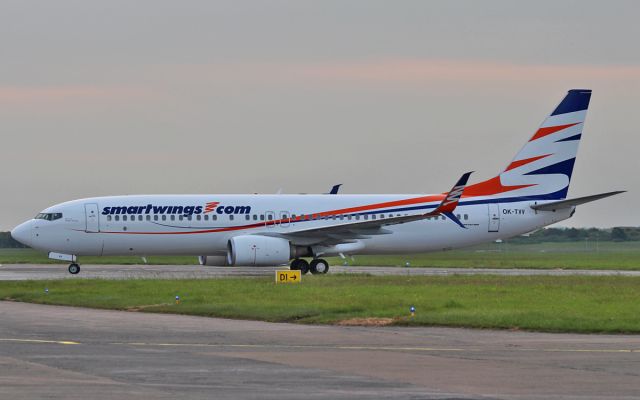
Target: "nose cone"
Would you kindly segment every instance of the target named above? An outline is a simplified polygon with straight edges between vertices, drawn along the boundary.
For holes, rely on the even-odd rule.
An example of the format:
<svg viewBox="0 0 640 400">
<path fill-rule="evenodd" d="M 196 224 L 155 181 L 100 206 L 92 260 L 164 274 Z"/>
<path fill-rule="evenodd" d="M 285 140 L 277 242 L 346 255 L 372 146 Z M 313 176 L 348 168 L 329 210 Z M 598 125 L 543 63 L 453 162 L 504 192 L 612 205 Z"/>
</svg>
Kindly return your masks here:
<svg viewBox="0 0 640 400">
<path fill-rule="evenodd" d="M 12 238 L 21 243 L 28 246 L 31 246 L 31 229 L 32 221 L 28 221 L 16 226 L 12 231 L 11 229 L 11 234 Z"/>
</svg>

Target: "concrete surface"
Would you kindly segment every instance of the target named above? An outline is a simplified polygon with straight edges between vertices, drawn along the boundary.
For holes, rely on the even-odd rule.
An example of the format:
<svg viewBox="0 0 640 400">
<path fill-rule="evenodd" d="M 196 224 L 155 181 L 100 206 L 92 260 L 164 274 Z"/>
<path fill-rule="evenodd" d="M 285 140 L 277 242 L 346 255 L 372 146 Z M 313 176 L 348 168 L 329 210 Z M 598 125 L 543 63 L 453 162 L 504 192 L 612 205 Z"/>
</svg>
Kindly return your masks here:
<svg viewBox="0 0 640 400">
<path fill-rule="evenodd" d="M 231 276 L 273 276 L 275 269 L 287 269 L 287 267 L 217 267 L 193 265 L 82 265 L 80 274 L 74 276 L 68 273 L 66 264 L 8 264 L 0 266 L 0 280 L 31 280 L 85 278 L 120 279 L 172 279 L 211 278 Z M 529 275 L 550 275 L 554 276 L 577 275 L 603 276 L 607 275 L 640 276 L 640 271 L 604 270 L 558 270 L 508 269 L 474 269 L 452 268 L 420 268 L 363 266 L 359 267 L 351 266 L 331 266 L 330 273 L 361 273 L 375 275 L 441 275 L 464 274 Z"/>
</svg>

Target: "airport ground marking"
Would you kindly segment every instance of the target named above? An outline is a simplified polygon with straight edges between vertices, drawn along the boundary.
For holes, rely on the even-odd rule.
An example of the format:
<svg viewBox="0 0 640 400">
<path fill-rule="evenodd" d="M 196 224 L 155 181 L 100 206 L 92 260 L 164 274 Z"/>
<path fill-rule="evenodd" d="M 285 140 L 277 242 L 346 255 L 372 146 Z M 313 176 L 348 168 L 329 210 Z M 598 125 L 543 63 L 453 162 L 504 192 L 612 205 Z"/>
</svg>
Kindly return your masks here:
<svg viewBox="0 0 640 400">
<path fill-rule="evenodd" d="M 200 347 L 225 348 L 288 349 L 327 349 L 342 350 L 395 351 L 437 352 L 482 352 L 488 350 L 477 348 L 424 347 L 416 346 L 364 346 L 350 345 L 346 346 L 336 345 L 282 345 L 260 344 L 235 344 L 191 343 L 157 343 L 135 342 L 119 342 L 110 344 L 115 345 L 173 347 Z M 588 353 L 640 353 L 640 348 L 634 349 L 569 349 L 547 348 L 536 349 L 534 348 L 509 348 L 500 350 L 526 352 L 565 352 Z"/>
<path fill-rule="evenodd" d="M 10 342 L 27 343 L 46 344 L 50 344 L 73 345 L 77 345 L 81 344 L 80 342 L 70 341 L 43 340 L 39 339 L 28 339 L 8 338 L 0 338 L 0 342 Z"/>
<path fill-rule="evenodd" d="M 112 342 L 108 345 L 128 346 L 169 347 L 202 347 L 217 348 L 276 349 L 296 349 L 300 350 L 307 349 L 357 350 L 377 351 L 404 351 L 427 352 L 473 352 L 477 353 L 485 351 L 487 349 L 475 348 L 428 347 L 416 346 L 378 346 L 364 345 L 360 346 L 356 345 L 293 345 L 259 344 L 226 344 L 204 343 L 159 343 L 137 342 Z M 599 353 L 640 354 L 640 348 L 616 349 L 582 349 L 542 348 L 538 349 L 534 348 L 509 348 L 500 350 L 523 352 L 540 352 Z M 81 345 L 82 343 L 75 341 L 32 339 L 8 338 L 0 338 L 0 342 L 9 342 L 35 344 Z"/>
</svg>

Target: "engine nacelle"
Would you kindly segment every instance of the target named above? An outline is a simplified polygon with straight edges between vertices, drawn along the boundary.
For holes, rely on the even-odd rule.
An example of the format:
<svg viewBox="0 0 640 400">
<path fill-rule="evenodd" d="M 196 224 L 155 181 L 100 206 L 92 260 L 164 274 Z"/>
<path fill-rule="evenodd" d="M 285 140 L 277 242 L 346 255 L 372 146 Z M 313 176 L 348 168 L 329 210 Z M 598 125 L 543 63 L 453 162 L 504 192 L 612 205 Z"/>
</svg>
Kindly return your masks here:
<svg viewBox="0 0 640 400">
<path fill-rule="evenodd" d="M 285 239 L 273 237 L 256 235 L 244 235 L 234 237 L 228 240 L 227 261 L 228 265 L 261 266 L 274 266 L 288 263 L 292 257 L 294 250 L 289 241 Z"/>
<path fill-rule="evenodd" d="M 213 266 L 228 266 L 227 260 L 227 256 L 199 256 L 198 259 L 200 265 Z"/>
</svg>

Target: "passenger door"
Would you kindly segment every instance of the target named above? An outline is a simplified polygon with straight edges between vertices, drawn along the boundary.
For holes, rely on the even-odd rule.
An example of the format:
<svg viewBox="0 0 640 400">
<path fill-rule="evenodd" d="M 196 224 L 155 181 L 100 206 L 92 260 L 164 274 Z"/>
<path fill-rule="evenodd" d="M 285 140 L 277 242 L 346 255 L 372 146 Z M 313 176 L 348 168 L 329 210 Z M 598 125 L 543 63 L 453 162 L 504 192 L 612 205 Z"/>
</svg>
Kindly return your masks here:
<svg viewBox="0 0 640 400">
<path fill-rule="evenodd" d="M 85 206 L 86 228 L 86 232 L 99 232 L 99 223 L 98 204 L 94 203 L 86 203 Z"/>
<path fill-rule="evenodd" d="M 488 203 L 488 232 L 498 232 L 500 225 L 500 208 L 498 203 Z"/>
</svg>

